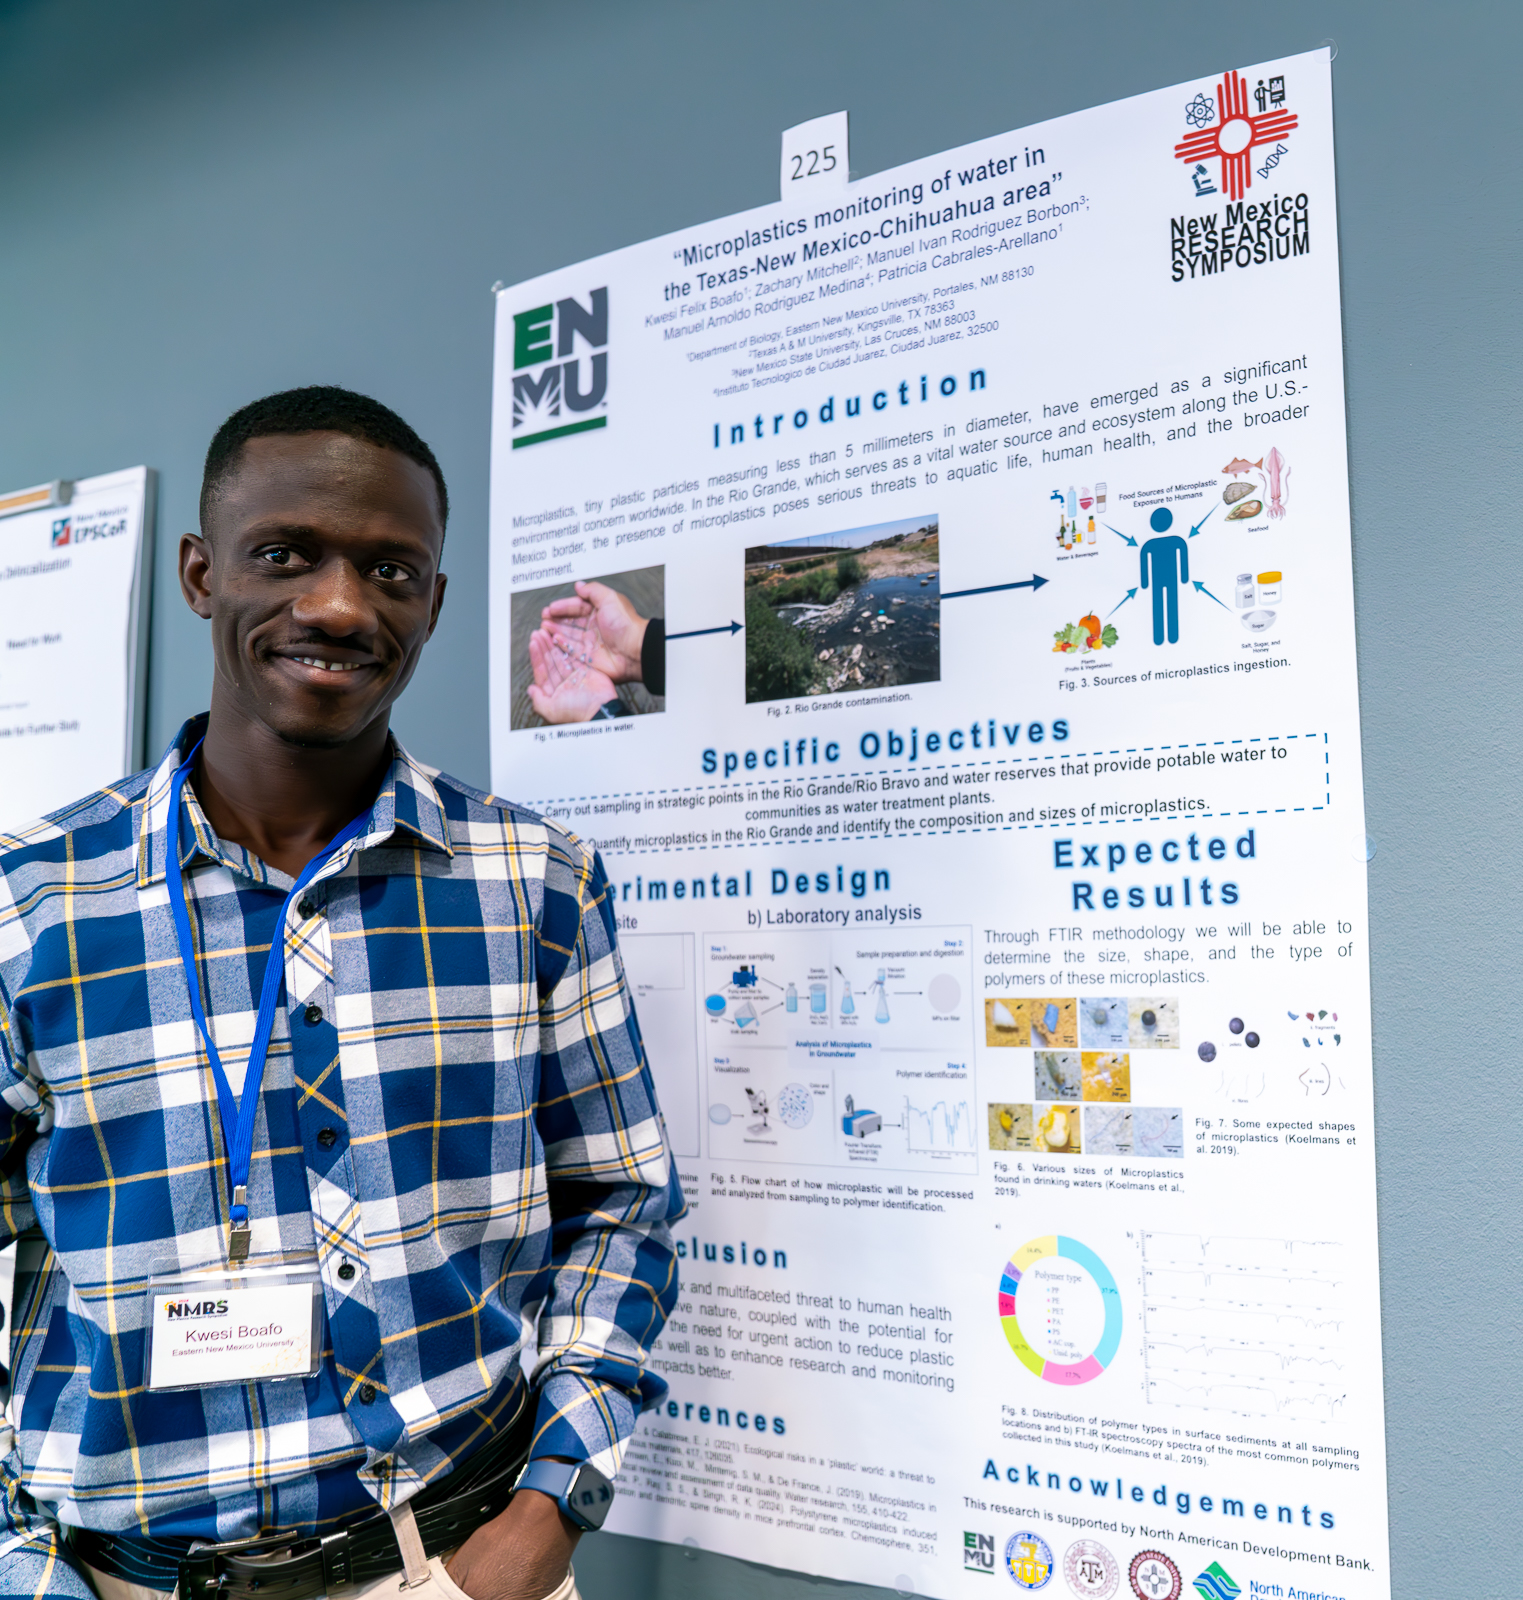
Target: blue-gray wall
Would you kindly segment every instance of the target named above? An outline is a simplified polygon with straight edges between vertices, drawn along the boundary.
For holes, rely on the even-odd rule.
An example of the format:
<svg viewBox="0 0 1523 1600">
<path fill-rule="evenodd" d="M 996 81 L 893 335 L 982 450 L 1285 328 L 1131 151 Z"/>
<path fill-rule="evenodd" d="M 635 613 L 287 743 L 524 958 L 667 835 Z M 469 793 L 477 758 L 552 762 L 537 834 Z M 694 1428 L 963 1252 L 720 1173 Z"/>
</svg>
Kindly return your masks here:
<svg viewBox="0 0 1523 1600">
<path fill-rule="evenodd" d="M 1371 878 L 1392 1546 L 1397 1595 L 1508 1594 L 1518 1586 L 1519 1050 L 1519 812 L 1519 514 L 1512 502 L 1523 359 L 1518 298 L 1523 6 L 1354 0 L 1252 7 L 1199 0 L 807 0 L 484 3 L 0 0 L 0 489 L 146 462 L 162 472 L 152 640 L 150 749 L 207 700 L 206 637 L 174 586 L 175 541 L 194 521 L 199 458 L 216 423 L 249 397 L 297 383 L 338 382 L 374 393 L 402 411 L 438 449 L 455 501 L 446 619 L 396 720 L 404 740 L 474 783 L 487 781 L 486 548 L 491 286 L 776 197 L 779 130 L 846 106 L 857 175 L 1036 120 L 1333 39 L 1361 676 L 1370 831 L 1378 845 Z M 589 1542 L 579 1564 L 589 1600 L 802 1594 L 826 1586 L 705 1555 L 611 1539 Z"/>
</svg>

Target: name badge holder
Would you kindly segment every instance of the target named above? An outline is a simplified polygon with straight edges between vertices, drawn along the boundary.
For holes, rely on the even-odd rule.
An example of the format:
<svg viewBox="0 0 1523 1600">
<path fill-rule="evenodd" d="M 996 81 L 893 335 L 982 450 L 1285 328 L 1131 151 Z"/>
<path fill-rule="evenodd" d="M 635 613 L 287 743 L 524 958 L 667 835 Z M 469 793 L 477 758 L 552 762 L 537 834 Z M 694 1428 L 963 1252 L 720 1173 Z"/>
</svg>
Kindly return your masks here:
<svg viewBox="0 0 1523 1600">
<path fill-rule="evenodd" d="M 370 812 L 356 819 L 304 868 L 284 902 L 267 962 L 241 1096 L 234 1096 L 204 1012 L 179 856 L 183 788 L 200 747 L 199 742 L 172 776 L 165 875 L 192 1011 L 212 1068 L 228 1161 L 230 1223 L 226 1263 L 189 1269 L 167 1268 L 150 1275 L 143 1383 L 151 1393 L 313 1376 L 321 1367 L 324 1296 L 316 1253 L 249 1263 L 251 1231 L 247 1195 L 255 1120 L 276 1012 L 284 990 L 284 936 L 289 909 L 330 859 L 369 825 Z"/>
<path fill-rule="evenodd" d="M 253 1265 L 244 1264 L 155 1273 L 148 1278 L 149 1314 L 144 1362 L 143 1387 L 155 1393 L 223 1385 L 278 1381 L 315 1375 L 322 1363 L 324 1298 L 316 1255 Z"/>
</svg>

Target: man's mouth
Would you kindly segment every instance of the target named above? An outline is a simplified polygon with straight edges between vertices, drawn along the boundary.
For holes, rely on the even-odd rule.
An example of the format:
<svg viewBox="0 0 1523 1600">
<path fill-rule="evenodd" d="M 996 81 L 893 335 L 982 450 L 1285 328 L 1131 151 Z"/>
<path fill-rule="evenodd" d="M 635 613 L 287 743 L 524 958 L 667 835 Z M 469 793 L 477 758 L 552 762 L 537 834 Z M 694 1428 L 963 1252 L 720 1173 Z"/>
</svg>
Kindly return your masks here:
<svg viewBox="0 0 1523 1600">
<path fill-rule="evenodd" d="M 367 671 L 378 671 L 383 664 L 374 656 L 357 658 L 358 652 L 349 649 L 342 653 L 313 650 L 301 653 L 290 649 L 274 651 L 273 659 L 310 685 L 323 685 L 336 686 L 341 682 L 355 679 L 355 675 Z"/>
</svg>

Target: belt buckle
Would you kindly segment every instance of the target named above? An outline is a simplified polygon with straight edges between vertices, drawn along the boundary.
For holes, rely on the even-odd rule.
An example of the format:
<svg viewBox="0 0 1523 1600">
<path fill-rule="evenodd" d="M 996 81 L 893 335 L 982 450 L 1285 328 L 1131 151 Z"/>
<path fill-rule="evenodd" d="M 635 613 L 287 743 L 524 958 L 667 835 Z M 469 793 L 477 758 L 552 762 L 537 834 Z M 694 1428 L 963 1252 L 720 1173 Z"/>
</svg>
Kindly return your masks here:
<svg viewBox="0 0 1523 1600">
<path fill-rule="evenodd" d="M 324 1577 L 328 1572 L 330 1558 L 326 1549 L 330 1540 L 293 1539 L 285 1534 L 204 1546 L 189 1553 L 180 1563 L 178 1600 L 204 1600 L 207 1595 L 221 1595 L 229 1586 L 231 1576 L 225 1564 L 235 1558 L 257 1556 L 261 1550 L 287 1550 L 284 1559 L 271 1562 L 266 1570 L 271 1578 L 280 1574 L 290 1565 L 322 1550 Z M 340 1542 L 335 1554 L 335 1565 L 341 1565 L 347 1571 L 350 1565 L 347 1533 L 329 1537 Z"/>
<path fill-rule="evenodd" d="M 215 1590 L 219 1587 L 218 1560 L 215 1547 L 205 1546 L 183 1557 L 180 1563 L 177 1594 L 179 1600 L 191 1600 L 209 1590 Z"/>
<path fill-rule="evenodd" d="M 329 1594 L 352 1581 L 352 1558 L 349 1532 L 345 1530 L 321 1538 L 320 1548 L 325 1592 Z"/>
</svg>

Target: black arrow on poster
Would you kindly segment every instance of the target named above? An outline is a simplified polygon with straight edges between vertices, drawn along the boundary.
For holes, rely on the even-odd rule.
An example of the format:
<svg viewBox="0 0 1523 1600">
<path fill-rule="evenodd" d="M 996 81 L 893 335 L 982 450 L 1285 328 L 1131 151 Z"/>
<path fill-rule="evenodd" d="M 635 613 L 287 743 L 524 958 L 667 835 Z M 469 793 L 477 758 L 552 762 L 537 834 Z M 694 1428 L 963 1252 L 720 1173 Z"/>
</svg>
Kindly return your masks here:
<svg viewBox="0 0 1523 1600">
<path fill-rule="evenodd" d="M 940 597 L 943 601 L 951 599 L 1021 588 L 1030 588 L 1034 591 L 1050 581 L 1035 574 L 1032 579 L 967 589 L 961 591 L 943 592 Z"/>
<path fill-rule="evenodd" d="M 742 630 L 743 625 L 738 622 L 733 621 L 723 626 L 674 633 L 667 633 L 666 638 L 667 642 L 685 638 L 701 636 L 718 633 L 728 633 L 732 636 Z"/>
</svg>

